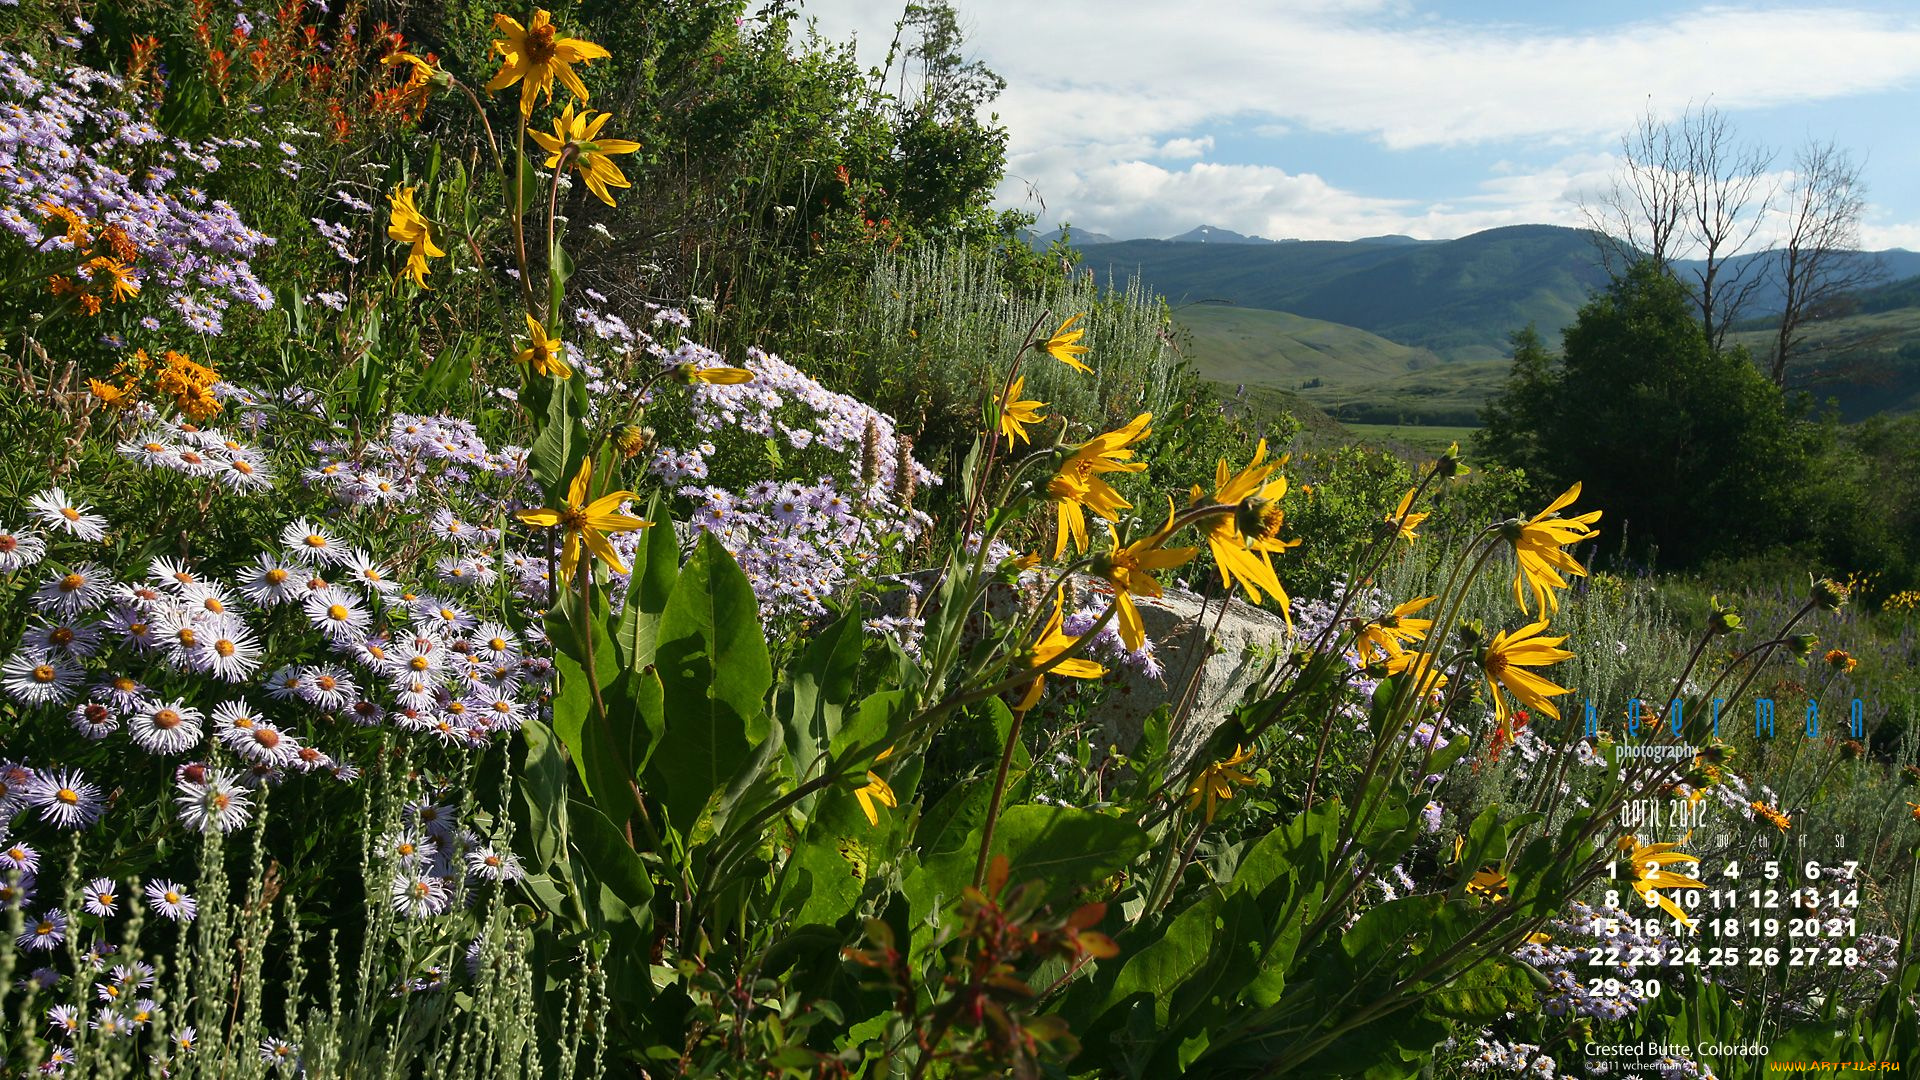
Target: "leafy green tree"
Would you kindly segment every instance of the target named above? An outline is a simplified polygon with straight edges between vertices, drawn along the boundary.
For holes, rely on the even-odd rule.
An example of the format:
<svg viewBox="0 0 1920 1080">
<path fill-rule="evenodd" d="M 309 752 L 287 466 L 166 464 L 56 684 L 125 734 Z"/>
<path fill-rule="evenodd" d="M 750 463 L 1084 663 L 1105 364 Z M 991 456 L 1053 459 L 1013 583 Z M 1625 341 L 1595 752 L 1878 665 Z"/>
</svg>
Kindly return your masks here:
<svg viewBox="0 0 1920 1080">
<path fill-rule="evenodd" d="M 1534 342 L 1516 339 L 1516 372 L 1487 412 L 1489 429 L 1481 449 L 1499 461 L 1523 465 L 1550 485 L 1585 484 L 1581 505 L 1603 508 L 1606 545 L 1640 556 L 1655 554 L 1664 565 L 1687 565 L 1709 556 L 1761 549 L 1808 536 L 1796 510 L 1803 505 L 1810 458 L 1823 436 L 1759 371 L 1744 348 L 1716 350 L 1701 331 L 1685 287 L 1650 262 L 1636 264 L 1582 309 L 1575 323 L 1564 331 L 1562 360 L 1551 368 Z"/>
</svg>

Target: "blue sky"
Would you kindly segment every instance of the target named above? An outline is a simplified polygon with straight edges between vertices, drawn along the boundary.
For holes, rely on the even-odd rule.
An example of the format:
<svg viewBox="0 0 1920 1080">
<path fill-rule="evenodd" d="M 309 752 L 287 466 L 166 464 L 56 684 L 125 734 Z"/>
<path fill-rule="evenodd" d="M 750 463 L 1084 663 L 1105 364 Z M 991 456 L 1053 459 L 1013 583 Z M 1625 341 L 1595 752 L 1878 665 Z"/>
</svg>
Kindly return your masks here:
<svg viewBox="0 0 1920 1080">
<path fill-rule="evenodd" d="M 1833 140 L 1863 163 L 1868 203 L 1861 239 L 1867 247 L 1920 249 L 1920 4 L 1908 0 L 1778 3 L 1547 2 L 1512 0 L 1196 0 L 1176 5 L 1120 0 L 956 0 L 973 53 L 1009 80 L 997 110 L 1010 130 L 1009 176 L 999 201 L 1037 212 L 1044 228 L 1063 222 L 1121 237 L 1172 235 L 1202 223 L 1273 237 L 1345 239 L 1384 232 L 1438 239 L 1516 223 L 1580 224 L 1580 201 L 1601 195 L 1618 166 L 1619 138 L 1646 109 L 1668 119 L 1706 101 L 1726 114 L 1742 138 L 1777 150 L 1771 182 L 1790 183 L 1793 149 L 1810 138 Z M 804 10 L 832 38 L 858 37 L 863 61 L 880 61 L 900 7 L 860 0 L 807 0 Z"/>
</svg>

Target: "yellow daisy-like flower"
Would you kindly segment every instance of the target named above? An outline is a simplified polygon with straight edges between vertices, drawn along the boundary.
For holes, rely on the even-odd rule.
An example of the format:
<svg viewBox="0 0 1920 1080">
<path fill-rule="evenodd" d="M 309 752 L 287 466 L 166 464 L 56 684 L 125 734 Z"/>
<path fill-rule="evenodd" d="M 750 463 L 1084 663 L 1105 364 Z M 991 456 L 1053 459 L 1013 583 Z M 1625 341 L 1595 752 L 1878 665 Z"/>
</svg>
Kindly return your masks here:
<svg viewBox="0 0 1920 1080">
<path fill-rule="evenodd" d="M 1204 809 L 1204 821 L 1210 825 L 1214 820 L 1220 802 L 1232 800 L 1234 785 L 1247 786 L 1256 783 L 1256 778 L 1240 767 L 1252 761 L 1254 754 L 1237 744 L 1234 754 L 1228 758 L 1208 765 L 1200 771 L 1187 789 L 1189 812 Z"/>
<path fill-rule="evenodd" d="M 1084 317 L 1084 313 L 1078 313 L 1065 320 L 1043 345 L 1043 349 L 1057 360 L 1084 373 L 1092 374 L 1092 370 L 1080 357 L 1090 351 L 1088 346 L 1077 344 L 1085 333 L 1085 329 L 1072 329 L 1075 323 Z"/>
<path fill-rule="evenodd" d="M 1380 660 L 1404 666 L 1405 647 L 1423 640 L 1432 625 L 1432 620 L 1412 617 L 1436 600 L 1435 595 L 1404 602 L 1376 620 L 1362 625 L 1356 638 L 1356 650 L 1363 665 Z"/>
<path fill-rule="evenodd" d="M 1062 616 L 1063 594 L 1056 591 L 1055 607 L 1032 648 L 1022 658 L 1023 665 L 1029 669 L 1042 667 L 1076 645 L 1080 639 L 1062 633 Z M 1097 679 L 1105 676 L 1107 670 L 1096 662 L 1077 656 L 1064 661 L 1046 673 L 1082 679 Z M 1044 688 L 1044 674 L 1028 683 L 1014 710 L 1023 712 L 1029 710 L 1038 703 Z"/>
<path fill-rule="evenodd" d="M 1108 521 L 1117 520 L 1118 511 L 1132 507 L 1101 478 L 1101 474 L 1111 472 L 1141 472 L 1147 463 L 1127 460 L 1134 456 L 1131 447 L 1149 437 L 1151 414 L 1143 412 L 1121 429 L 1100 435 L 1069 454 L 1049 483 L 1048 492 L 1057 502 L 1058 526 L 1054 559 L 1061 558 L 1070 537 L 1077 553 L 1087 550 L 1085 511 L 1089 510 Z"/>
<path fill-rule="evenodd" d="M 1145 641 L 1144 623 L 1133 598 L 1137 595 L 1157 597 L 1164 593 L 1152 572 L 1180 566 L 1193 559 L 1197 553 L 1196 548 L 1165 548 L 1161 546 L 1170 535 L 1175 515 L 1169 498 L 1167 523 L 1158 531 L 1143 539 L 1122 547 L 1110 524 L 1108 528 L 1114 549 L 1094 562 L 1094 571 L 1113 585 L 1119 633 L 1127 648 L 1136 651 L 1142 648 Z"/>
<path fill-rule="evenodd" d="M 1784 832 L 1790 829 L 1791 821 L 1789 817 L 1777 809 L 1769 806 L 1763 802 L 1754 801 L 1749 804 L 1756 818 L 1765 821 Z"/>
<path fill-rule="evenodd" d="M 871 825 L 876 827 L 880 824 L 876 803 L 894 809 L 898 805 L 896 795 L 886 780 L 871 770 L 867 771 L 867 784 L 854 792 Z M 893 748 L 889 747 L 876 756 L 875 763 L 886 759 L 892 754 Z"/>
<path fill-rule="evenodd" d="M 1475 873 L 1468 883 L 1466 889 L 1469 894 L 1479 896 L 1496 903 L 1505 899 L 1510 887 L 1509 877 L 1498 869 L 1484 869 Z"/>
<path fill-rule="evenodd" d="M 1405 494 L 1393 513 L 1387 516 L 1383 521 L 1395 530 L 1395 535 L 1411 544 L 1418 539 L 1417 528 L 1430 516 L 1430 512 L 1410 513 L 1415 491 L 1411 488 Z"/>
<path fill-rule="evenodd" d="M 493 22 L 503 37 L 493 43 L 492 50 L 502 58 L 502 67 L 484 88 L 491 93 L 521 83 L 521 112 L 530 117 L 536 99 L 543 90 L 551 101 L 553 83 L 557 79 L 583 103 L 589 98 L 586 87 L 572 68 L 573 64 L 611 57 L 605 48 L 584 40 L 559 36 L 547 10 L 539 8 L 526 26 L 506 14 L 496 14 Z"/>
<path fill-rule="evenodd" d="M 1694 922 L 1676 902 L 1659 889 L 1699 889 L 1708 887 L 1696 879 L 1665 869 L 1669 865 L 1699 861 L 1692 856 L 1676 850 L 1677 845 L 1669 843 L 1643 844 L 1636 838 L 1623 838 L 1621 844 L 1624 849 L 1630 842 L 1631 848 L 1627 856 L 1632 876 L 1632 888 L 1644 899 L 1651 900 L 1691 930 Z"/>
<path fill-rule="evenodd" d="M 1498 730 L 1502 737 L 1512 740 L 1511 715 L 1502 687 L 1528 709 L 1536 709 L 1557 720 L 1561 715 L 1548 699 L 1572 692 L 1526 669 L 1550 665 L 1572 658 L 1574 654 L 1558 647 L 1566 636 L 1550 638 L 1542 636 L 1548 624 L 1542 619 L 1515 632 L 1500 631 L 1486 646 L 1479 658 L 1494 705 Z"/>
<path fill-rule="evenodd" d="M 570 102 L 559 117 L 553 119 L 553 133 L 529 130 L 528 135 L 550 154 L 543 166 L 550 169 L 558 166 L 569 146 L 573 149 L 568 165 L 584 179 L 589 190 L 608 206 L 616 205 L 608 187 L 628 188 L 632 185 L 610 155 L 632 153 L 640 148 L 641 143 L 626 139 L 598 138 L 599 131 L 612 116 L 608 113 L 594 113 L 585 109 L 576 114 Z"/>
<path fill-rule="evenodd" d="M 684 385 L 690 385 L 696 382 L 712 385 L 737 385 L 752 381 L 755 375 L 750 370 L 726 366 L 702 368 L 690 362 L 683 362 L 671 370 L 673 380 Z"/>
<path fill-rule="evenodd" d="M 96 379 L 88 379 L 89 392 L 106 406 L 118 408 L 126 404 L 130 395 L 127 389 Z"/>
<path fill-rule="evenodd" d="M 1542 613 L 1557 612 L 1559 605 L 1556 590 L 1570 587 L 1558 571 L 1586 577 L 1587 570 L 1562 549 L 1567 545 L 1591 538 L 1599 534 L 1590 526 L 1602 516 L 1598 509 L 1574 518 L 1559 518 L 1558 512 L 1578 498 L 1582 485 L 1577 482 L 1542 511 L 1527 522 L 1509 521 L 1502 535 L 1514 546 L 1517 568 L 1513 586 L 1515 598 L 1523 613 L 1529 613 L 1522 587 L 1530 587 Z"/>
<path fill-rule="evenodd" d="M 1046 418 L 1039 410 L 1046 407 L 1047 403 L 1036 400 L 1020 400 L 1025 376 L 1021 376 L 1012 383 L 1000 404 L 998 425 L 1000 433 L 1011 442 L 1016 441 L 1029 442 L 1024 425 L 1042 423 Z"/>
<path fill-rule="evenodd" d="M 433 226 L 415 205 L 416 186 L 398 187 L 388 197 L 391 209 L 388 236 L 394 241 L 411 246 L 402 274 L 422 288 L 427 288 L 428 258 L 444 257 L 447 253 L 435 243 Z"/>
<path fill-rule="evenodd" d="M 1268 479 L 1287 459 L 1265 462 L 1266 444 L 1261 439 L 1249 464 L 1237 474 L 1230 474 L 1226 459 L 1218 460 L 1213 502 L 1238 506 L 1238 512 L 1210 517 L 1201 525 L 1220 571 L 1223 585 L 1230 590 L 1238 584 L 1256 604 L 1266 595 L 1276 600 L 1291 627 L 1290 601 L 1271 564 L 1271 554 L 1299 545 L 1300 541 L 1281 541 L 1277 535 L 1285 519 L 1279 503 L 1287 490 L 1286 478 Z M 1204 497 L 1204 491 L 1196 485 L 1191 494 L 1196 503 Z"/>
<path fill-rule="evenodd" d="M 90 281 L 97 284 L 104 279 L 109 284 L 109 295 L 113 302 L 119 303 L 138 295 L 141 287 L 131 268 L 119 259 L 105 256 L 98 256 L 88 261 L 86 265 Z"/>
<path fill-rule="evenodd" d="M 544 325 L 531 314 L 527 314 L 525 318 L 528 329 L 528 345 L 515 356 L 516 362 L 528 365 L 541 376 L 549 376 L 561 379 L 570 379 L 573 371 L 564 358 L 565 345 L 556 337 L 548 337 Z"/>
<path fill-rule="evenodd" d="M 620 504 L 635 497 L 632 491 L 614 491 L 588 503 L 587 498 L 591 485 L 592 459 L 584 459 L 561 507 L 517 512 L 516 517 L 527 524 L 543 528 L 561 527 L 565 533 L 560 570 L 564 580 L 573 579 L 583 545 L 619 573 L 629 572 L 607 540 L 608 535 L 649 527 L 653 523 L 619 512 Z"/>
<path fill-rule="evenodd" d="M 1825 662 L 1834 670 L 1846 673 L 1854 671 L 1858 665 L 1858 660 L 1850 654 L 1843 650 L 1835 649 L 1827 652 L 1824 657 Z"/>
<path fill-rule="evenodd" d="M 388 67 L 406 66 L 406 82 L 398 89 L 399 99 L 409 102 L 417 102 L 427 97 L 435 84 L 446 85 L 447 75 L 431 62 L 412 53 L 403 50 L 393 52 L 381 60 L 382 65 Z"/>
</svg>

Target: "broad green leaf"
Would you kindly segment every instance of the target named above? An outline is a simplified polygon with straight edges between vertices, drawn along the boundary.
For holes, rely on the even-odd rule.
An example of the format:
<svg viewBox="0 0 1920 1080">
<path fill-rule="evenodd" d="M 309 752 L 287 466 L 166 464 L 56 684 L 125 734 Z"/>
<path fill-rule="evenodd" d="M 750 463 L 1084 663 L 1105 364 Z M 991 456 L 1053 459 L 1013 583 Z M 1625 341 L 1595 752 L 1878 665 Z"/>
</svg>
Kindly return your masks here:
<svg viewBox="0 0 1920 1080">
<path fill-rule="evenodd" d="M 517 791 L 525 811 L 529 843 L 539 868 L 544 870 L 558 862 L 566 849 L 567 831 L 565 766 L 551 729 L 537 720 L 530 719 L 523 724 L 520 734 L 525 757 Z"/>
<path fill-rule="evenodd" d="M 798 770 L 802 776 L 812 775 L 819 753 L 831 745 L 840 728 L 843 712 L 851 699 L 866 637 L 859 619 L 850 613 L 835 621 L 812 640 L 794 664 L 783 717 Z"/>
<path fill-rule="evenodd" d="M 764 701 L 772 680 L 771 665 L 752 588 L 730 554 L 709 534 L 704 534 L 677 580 L 660 620 L 654 663 L 663 689 L 663 730 L 648 766 L 649 790 L 658 793 L 671 823 L 687 834 L 711 798 L 724 789 L 769 729 Z"/>
<path fill-rule="evenodd" d="M 1011 884 L 1037 880 L 1045 883 L 1054 900 L 1062 902 L 1072 889 L 1100 882 L 1130 865 L 1148 847 L 1149 835 L 1133 822 L 1071 807 L 1027 804 L 1004 807 L 993 834 L 989 856 L 1004 854 L 1009 858 Z M 916 920 L 952 902 L 973 879 L 982 831 L 977 826 L 957 850 L 929 856 L 906 886 Z"/>
<path fill-rule="evenodd" d="M 653 664 L 659 621 L 679 573 L 679 547 L 669 510 L 661 494 L 656 492 L 649 502 L 643 519 L 655 522 L 637 548 L 630 566 L 631 578 L 614 637 L 623 665 L 632 672 Z"/>
</svg>

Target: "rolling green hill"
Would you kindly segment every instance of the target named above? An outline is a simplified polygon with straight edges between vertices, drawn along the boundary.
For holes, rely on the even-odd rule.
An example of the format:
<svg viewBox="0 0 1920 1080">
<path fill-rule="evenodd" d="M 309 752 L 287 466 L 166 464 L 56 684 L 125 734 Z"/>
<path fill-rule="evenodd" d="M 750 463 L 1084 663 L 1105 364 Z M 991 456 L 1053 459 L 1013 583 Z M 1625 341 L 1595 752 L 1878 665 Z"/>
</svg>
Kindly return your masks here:
<svg viewBox="0 0 1920 1080">
<path fill-rule="evenodd" d="M 1122 277 L 1136 274 L 1175 304 L 1216 299 L 1243 307 L 1277 310 L 1356 327 L 1392 341 L 1427 350 L 1444 360 L 1493 360 L 1504 356 L 1507 334 L 1531 322 L 1550 335 L 1569 322 L 1590 291 L 1605 280 L 1586 232 L 1551 226 L 1518 226 L 1487 231 L 1453 241 L 1411 244 L 1318 241 L 1222 245 L 1140 240 L 1083 247 L 1085 267 Z"/>
<path fill-rule="evenodd" d="M 1395 425 L 1474 425 L 1480 405 L 1506 376 L 1507 360 L 1445 362 L 1429 350 L 1401 345 L 1357 328 L 1277 311 L 1194 304 L 1175 312 L 1176 324 L 1186 331 L 1182 350 L 1204 376 L 1224 386 L 1285 390 L 1343 422 Z"/>
<path fill-rule="evenodd" d="M 1855 421 L 1879 413 L 1920 412 L 1920 306 L 1904 306 L 1824 318 L 1810 323 L 1789 370 L 1788 388 L 1808 391 L 1818 403 L 1834 399 L 1844 420 Z M 1729 343 L 1744 345 L 1758 358 L 1769 356 L 1775 338 L 1771 328 L 1735 331 L 1729 335 Z M 1906 285 L 1920 285 L 1919 279 Z"/>
</svg>

